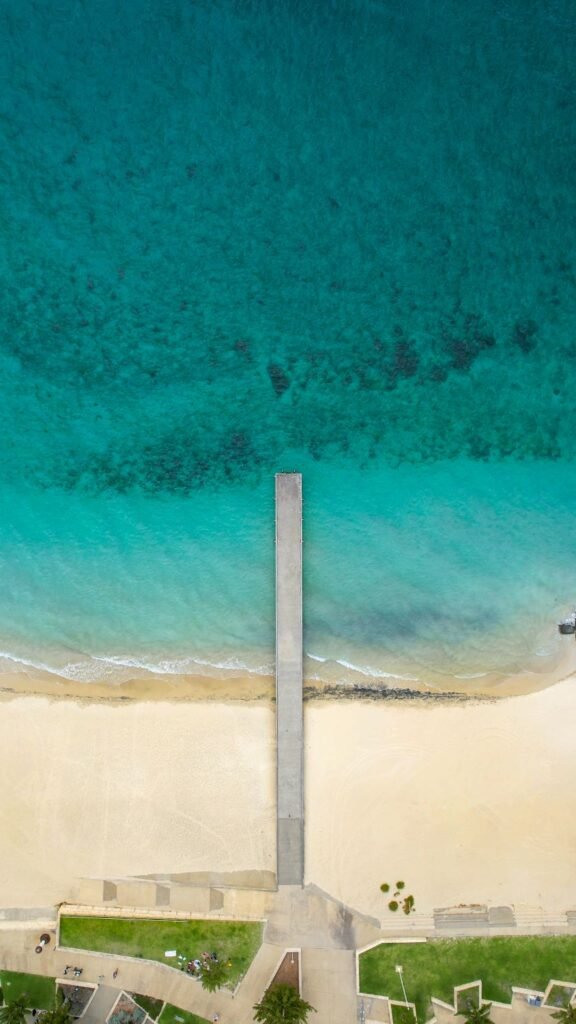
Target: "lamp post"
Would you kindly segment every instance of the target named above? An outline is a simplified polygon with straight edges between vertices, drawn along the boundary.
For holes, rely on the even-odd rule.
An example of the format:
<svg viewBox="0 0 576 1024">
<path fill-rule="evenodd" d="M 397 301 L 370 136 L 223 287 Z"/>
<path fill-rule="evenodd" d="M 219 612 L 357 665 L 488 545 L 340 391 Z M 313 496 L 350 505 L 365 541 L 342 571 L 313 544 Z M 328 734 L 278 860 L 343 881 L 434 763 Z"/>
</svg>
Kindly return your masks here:
<svg viewBox="0 0 576 1024">
<path fill-rule="evenodd" d="M 406 991 L 403 979 L 403 967 L 400 965 L 396 965 L 395 970 L 399 977 L 404 997 L 405 1005 L 408 1009 L 408 1003 Z"/>
</svg>

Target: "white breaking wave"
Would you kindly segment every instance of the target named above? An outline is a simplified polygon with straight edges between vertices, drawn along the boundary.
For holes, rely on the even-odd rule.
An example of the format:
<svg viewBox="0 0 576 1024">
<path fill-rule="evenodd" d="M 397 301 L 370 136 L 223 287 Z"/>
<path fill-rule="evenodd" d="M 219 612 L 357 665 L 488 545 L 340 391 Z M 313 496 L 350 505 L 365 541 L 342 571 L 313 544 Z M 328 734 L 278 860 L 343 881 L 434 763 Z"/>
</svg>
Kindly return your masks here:
<svg viewBox="0 0 576 1024">
<path fill-rule="evenodd" d="M 420 682 L 420 680 L 415 676 L 391 672 L 369 666 L 359 666 L 342 659 L 324 657 L 307 652 L 306 657 L 321 663 L 331 663 L 339 665 L 344 668 L 369 678 L 378 679 L 384 678 L 399 679 L 412 682 Z"/>
<path fill-rule="evenodd" d="M 180 659 L 151 662 L 125 656 L 90 656 L 84 661 L 73 661 L 56 666 L 42 660 L 22 657 L 11 652 L 0 651 L 0 659 L 4 659 L 13 663 L 55 675 L 65 679 L 88 683 L 106 680 L 113 684 L 122 681 L 115 676 L 114 669 L 122 668 L 139 670 L 158 675 L 184 675 L 192 673 L 201 667 L 260 676 L 273 675 L 274 665 L 250 666 L 237 658 L 231 657 L 220 661 L 189 657 Z"/>
<path fill-rule="evenodd" d="M 221 661 L 213 661 L 201 658 L 187 657 L 181 659 L 163 660 L 156 662 L 150 662 L 127 656 L 94 656 L 93 660 L 124 667 L 141 669 L 157 674 L 172 674 L 177 675 L 186 674 L 196 666 L 206 667 L 230 671 L 245 672 L 256 675 L 270 675 L 274 673 L 274 665 L 251 666 L 240 659 L 232 656 Z"/>
<path fill-rule="evenodd" d="M 102 669 L 97 669 L 92 660 L 81 662 L 72 662 L 57 666 L 51 665 L 39 659 L 30 659 L 16 655 L 11 652 L 0 651 L 0 658 L 11 662 L 55 675 L 63 678 L 81 682 L 94 682 L 107 676 L 111 676 L 111 672 L 107 672 Z"/>
<path fill-rule="evenodd" d="M 155 661 L 127 655 L 87 655 L 85 660 L 72 660 L 59 664 L 51 664 L 44 659 L 24 657 L 8 651 L 0 651 L 0 658 L 15 664 L 45 672 L 66 679 L 84 683 L 108 681 L 111 685 L 118 683 L 127 675 L 117 670 L 135 670 L 156 675 L 173 675 L 202 674 L 202 669 L 260 676 L 274 676 L 275 668 L 274 662 L 252 665 L 236 656 L 210 659 L 205 657 L 185 657 Z M 412 675 L 391 672 L 368 665 L 358 665 L 343 659 L 331 658 L 307 652 L 305 657 L 313 661 L 327 666 L 336 665 L 346 671 L 342 682 L 350 681 L 350 673 L 371 679 L 393 679 L 416 683 L 420 680 Z M 321 681 L 322 677 L 313 673 L 308 678 L 312 681 Z"/>
</svg>

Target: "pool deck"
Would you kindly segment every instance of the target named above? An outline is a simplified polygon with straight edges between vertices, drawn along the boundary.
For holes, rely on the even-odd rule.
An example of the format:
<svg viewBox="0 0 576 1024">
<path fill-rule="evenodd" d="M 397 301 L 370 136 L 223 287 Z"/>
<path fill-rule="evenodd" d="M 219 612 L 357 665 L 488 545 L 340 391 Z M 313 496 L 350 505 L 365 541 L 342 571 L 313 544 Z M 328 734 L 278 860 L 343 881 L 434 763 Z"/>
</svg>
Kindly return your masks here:
<svg viewBox="0 0 576 1024">
<path fill-rule="evenodd" d="M 276 499 L 276 696 L 277 718 L 277 880 L 279 885 L 302 885 L 304 880 L 304 807 L 303 784 L 303 719 L 302 622 L 302 476 L 297 473 L 280 473 L 275 477 Z"/>
</svg>

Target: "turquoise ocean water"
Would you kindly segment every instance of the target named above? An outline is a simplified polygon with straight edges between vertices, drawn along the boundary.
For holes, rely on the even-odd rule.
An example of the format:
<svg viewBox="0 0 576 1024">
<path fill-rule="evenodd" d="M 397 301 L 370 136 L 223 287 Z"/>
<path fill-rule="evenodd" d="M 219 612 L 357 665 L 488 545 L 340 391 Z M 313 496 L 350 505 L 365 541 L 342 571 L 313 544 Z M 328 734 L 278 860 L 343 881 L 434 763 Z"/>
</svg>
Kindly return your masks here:
<svg viewBox="0 0 576 1024">
<path fill-rule="evenodd" d="M 307 675 L 341 682 L 423 680 L 448 689 L 487 675 L 551 669 L 568 647 L 557 635 L 555 621 L 576 603 L 575 343 L 576 339 L 576 33 L 571 0 L 284 0 L 4 0 L 0 6 L 0 484 L 0 646 L 4 667 L 33 664 L 79 680 L 121 679 L 136 665 L 164 672 L 270 671 L 274 638 L 273 473 L 293 469 L 304 472 Z"/>
</svg>

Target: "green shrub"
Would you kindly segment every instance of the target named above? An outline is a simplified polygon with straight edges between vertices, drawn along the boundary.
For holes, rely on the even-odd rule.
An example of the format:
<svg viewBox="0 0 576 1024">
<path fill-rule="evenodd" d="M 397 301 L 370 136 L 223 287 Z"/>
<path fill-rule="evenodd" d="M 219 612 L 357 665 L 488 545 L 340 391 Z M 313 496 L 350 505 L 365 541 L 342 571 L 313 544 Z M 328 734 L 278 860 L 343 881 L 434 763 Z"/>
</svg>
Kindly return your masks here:
<svg viewBox="0 0 576 1024">
<path fill-rule="evenodd" d="M 394 912 L 398 910 L 399 905 L 397 901 L 393 900 L 388 903 L 388 909 Z"/>
<path fill-rule="evenodd" d="M 413 895 L 408 895 L 403 901 L 402 907 L 405 914 L 408 915 L 414 910 L 414 905 L 415 903 Z"/>
<path fill-rule="evenodd" d="M 390 889 L 390 885 L 387 883 L 383 883 L 380 885 L 380 889 L 383 893 L 387 893 Z"/>
</svg>

